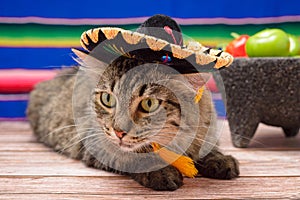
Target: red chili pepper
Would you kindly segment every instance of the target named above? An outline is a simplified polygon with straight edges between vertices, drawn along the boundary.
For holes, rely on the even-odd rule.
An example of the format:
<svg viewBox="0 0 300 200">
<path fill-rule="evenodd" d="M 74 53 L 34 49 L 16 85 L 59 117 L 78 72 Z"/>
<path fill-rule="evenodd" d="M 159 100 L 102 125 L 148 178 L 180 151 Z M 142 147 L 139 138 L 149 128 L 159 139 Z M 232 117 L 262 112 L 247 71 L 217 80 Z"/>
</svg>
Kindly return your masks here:
<svg viewBox="0 0 300 200">
<path fill-rule="evenodd" d="M 240 35 L 236 33 L 231 33 L 231 37 L 232 35 L 235 39 L 227 45 L 225 51 L 229 53 L 233 56 L 236 57 L 247 57 L 247 54 L 245 48 L 246 41 L 248 40 L 249 36 L 250 35 Z"/>
</svg>

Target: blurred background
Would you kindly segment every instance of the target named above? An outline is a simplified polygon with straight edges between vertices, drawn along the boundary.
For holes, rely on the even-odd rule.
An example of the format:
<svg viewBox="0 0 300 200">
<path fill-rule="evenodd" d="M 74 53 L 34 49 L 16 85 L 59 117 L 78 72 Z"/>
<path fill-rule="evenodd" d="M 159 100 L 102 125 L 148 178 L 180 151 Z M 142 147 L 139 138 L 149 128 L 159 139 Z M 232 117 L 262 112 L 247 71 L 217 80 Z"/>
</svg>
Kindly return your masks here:
<svg viewBox="0 0 300 200">
<path fill-rule="evenodd" d="M 79 38 L 82 32 L 91 28 L 102 26 L 114 26 L 132 30 L 136 28 L 146 19 L 155 14 L 164 14 L 173 17 L 181 26 L 183 33 L 205 45 L 217 48 L 223 48 L 233 40 L 232 33 L 252 35 L 257 32 L 266 28 L 279 28 L 298 37 L 300 36 L 300 0 L 283 1 L 275 0 L 217 0 L 211 1 L 189 0 L 182 1 L 164 0 L 99 1 L 94 0 L 86 1 L 73 0 L 69 1 L 53 0 L 49 1 L 31 0 L 1 0 L 0 5 L 0 120 L 26 120 L 25 112 L 29 93 L 36 83 L 52 78 L 55 74 L 57 69 L 75 65 L 70 48 L 75 47 L 80 48 Z M 213 93 L 214 101 L 217 108 L 219 117 L 225 117 L 224 104 L 213 81 L 210 81 L 209 87 Z"/>
</svg>

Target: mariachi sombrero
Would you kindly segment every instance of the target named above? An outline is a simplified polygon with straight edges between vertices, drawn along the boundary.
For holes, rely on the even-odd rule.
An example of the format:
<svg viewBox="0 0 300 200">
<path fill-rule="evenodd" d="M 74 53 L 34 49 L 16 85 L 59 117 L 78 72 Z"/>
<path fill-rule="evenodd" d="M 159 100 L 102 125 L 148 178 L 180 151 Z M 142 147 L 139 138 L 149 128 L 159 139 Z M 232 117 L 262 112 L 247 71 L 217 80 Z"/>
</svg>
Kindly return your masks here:
<svg viewBox="0 0 300 200">
<path fill-rule="evenodd" d="M 92 56 L 106 63 L 110 63 L 118 57 L 123 56 L 130 58 L 142 60 L 148 63 L 160 63 L 168 65 L 175 69 L 181 73 L 190 73 L 212 71 L 223 67 L 227 67 L 233 62 L 233 57 L 229 54 L 220 50 L 218 50 L 202 46 L 199 42 L 191 42 L 184 46 L 183 43 L 182 35 L 178 25 L 174 20 L 167 16 L 161 15 L 155 15 L 147 20 L 135 31 L 125 30 L 120 28 L 104 27 L 91 29 L 84 32 L 81 36 L 81 46 Z"/>
</svg>

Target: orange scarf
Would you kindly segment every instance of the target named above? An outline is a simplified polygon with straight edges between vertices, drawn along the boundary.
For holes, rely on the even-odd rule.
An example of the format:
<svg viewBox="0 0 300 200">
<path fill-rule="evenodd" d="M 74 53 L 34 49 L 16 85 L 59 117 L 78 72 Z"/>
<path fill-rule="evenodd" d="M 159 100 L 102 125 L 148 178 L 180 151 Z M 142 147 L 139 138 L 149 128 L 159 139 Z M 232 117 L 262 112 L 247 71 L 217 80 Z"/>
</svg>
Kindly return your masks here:
<svg viewBox="0 0 300 200">
<path fill-rule="evenodd" d="M 164 146 L 162 149 L 158 143 L 152 143 L 152 146 L 155 153 L 159 153 L 158 154 L 162 159 L 176 168 L 183 174 L 187 176 L 188 177 L 193 178 L 198 174 L 198 170 L 195 167 L 194 163 L 192 159 L 186 156 L 180 155 L 168 150 Z"/>
</svg>

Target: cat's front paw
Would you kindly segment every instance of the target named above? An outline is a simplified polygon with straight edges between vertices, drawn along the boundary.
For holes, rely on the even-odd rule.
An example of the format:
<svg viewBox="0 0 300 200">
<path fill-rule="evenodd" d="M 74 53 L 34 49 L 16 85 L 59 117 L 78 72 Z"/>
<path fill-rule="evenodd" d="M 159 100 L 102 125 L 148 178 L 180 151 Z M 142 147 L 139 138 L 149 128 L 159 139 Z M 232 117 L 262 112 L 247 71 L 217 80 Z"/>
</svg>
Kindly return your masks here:
<svg viewBox="0 0 300 200">
<path fill-rule="evenodd" d="M 166 190 L 173 191 L 177 189 L 181 186 L 183 185 L 183 177 L 181 173 L 175 168 L 172 166 L 168 166 L 159 170 L 151 172 L 146 173 L 132 174 L 132 178 L 139 183 L 144 186 L 156 190 Z"/>
<path fill-rule="evenodd" d="M 238 177 L 239 173 L 239 165 L 237 160 L 233 157 L 229 155 L 223 155 L 222 153 L 218 152 L 216 153 L 211 153 L 209 154 L 196 164 L 197 167 L 199 171 L 199 173 L 206 177 L 214 178 L 219 179 L 230 179 Z"/>
</svg>

